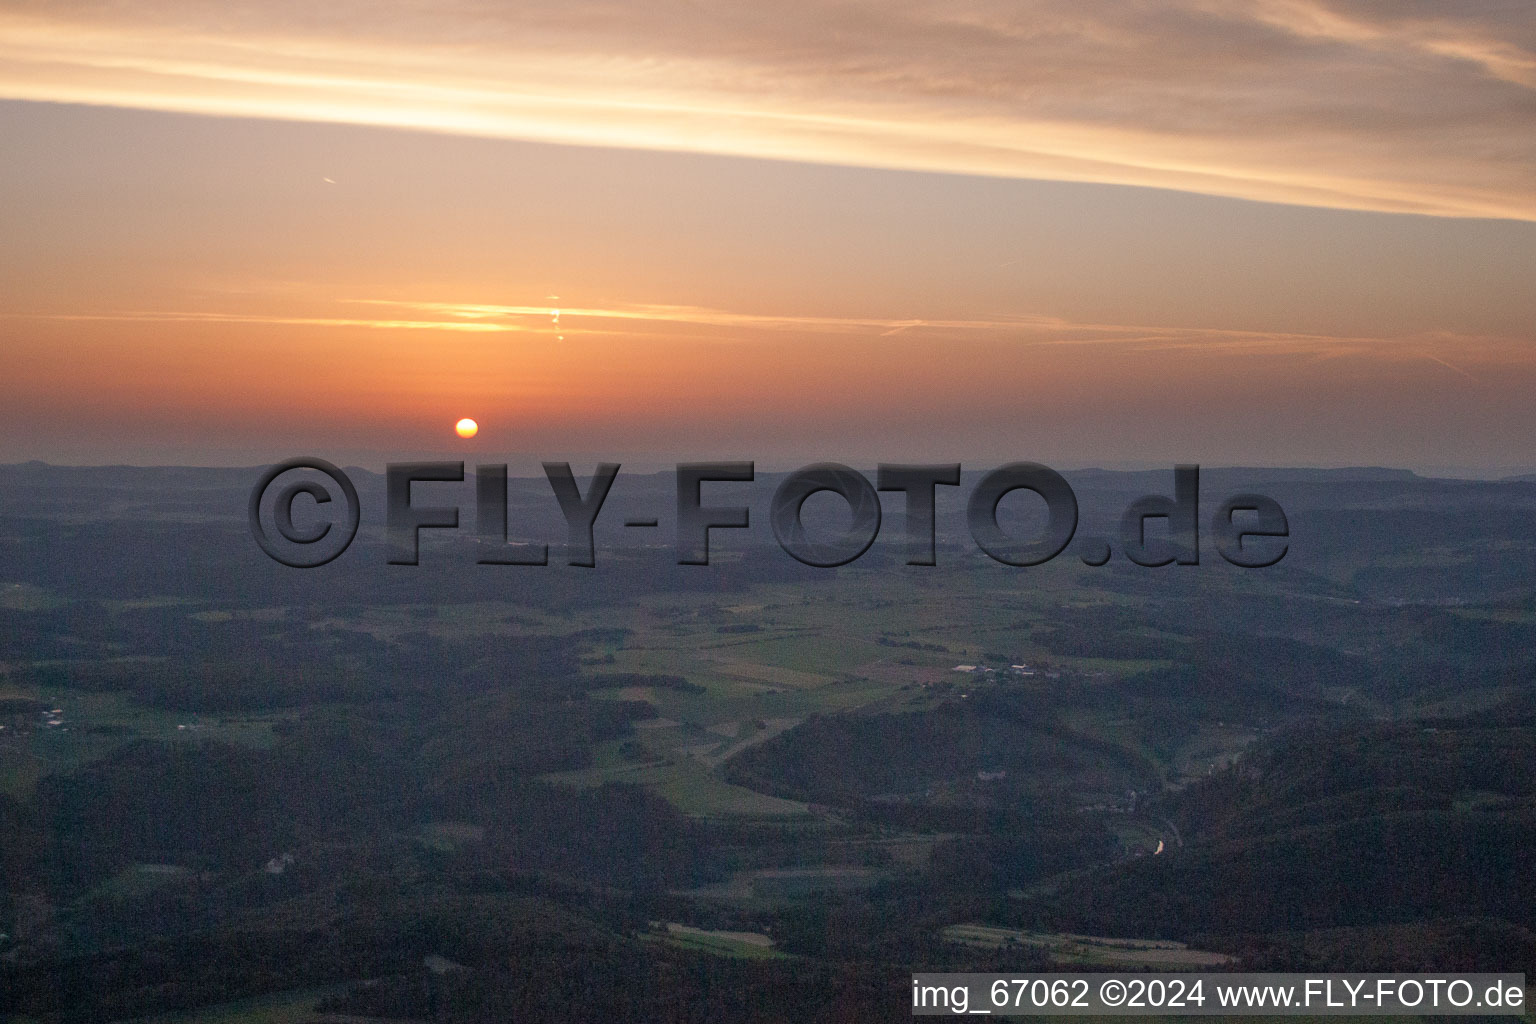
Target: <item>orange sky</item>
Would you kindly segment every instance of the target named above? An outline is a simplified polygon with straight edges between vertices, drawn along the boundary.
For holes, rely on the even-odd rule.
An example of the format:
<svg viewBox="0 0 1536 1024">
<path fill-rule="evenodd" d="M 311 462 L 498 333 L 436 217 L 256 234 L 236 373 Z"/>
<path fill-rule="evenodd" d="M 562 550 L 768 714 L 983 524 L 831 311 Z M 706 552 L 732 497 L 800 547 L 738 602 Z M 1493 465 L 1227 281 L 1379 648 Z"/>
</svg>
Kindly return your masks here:
<svg viewBox="0 0 1536 1024">
<path fill-rule="evenodd" d="M 1169 4 L 1158 12 L 1111 4 L 821 6 L 663 6 L 642 26 L 614 8 L 580 4 L 508 13 L 401 2 L 323 8 L 268 2 L 234 10 L 181 0 L 132 6 L 0 4 L 0 456 L 0 460 L 257 463 L 304 451 L 364 462 L 432 450 L 626 458 L 751 457 L 766 461 L 1038 458 L 1070 465 L 1177 461 L 1450 466 L 1491 471 L 1533 465 L 1536 224 L 1533 27 L 1519 7 L 1303 2 Z M 467 446 L 450 429 L 465 414 L 483 427 Z"/>
</svg>

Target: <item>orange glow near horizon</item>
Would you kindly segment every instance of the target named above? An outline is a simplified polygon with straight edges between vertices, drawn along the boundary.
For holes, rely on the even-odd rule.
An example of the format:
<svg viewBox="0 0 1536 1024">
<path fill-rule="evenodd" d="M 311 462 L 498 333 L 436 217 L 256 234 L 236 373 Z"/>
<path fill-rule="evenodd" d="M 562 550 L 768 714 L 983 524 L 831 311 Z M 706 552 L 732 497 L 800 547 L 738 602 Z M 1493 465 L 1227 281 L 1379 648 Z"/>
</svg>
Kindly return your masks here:
<svg viewBox="0 0 1536 1024">
<path fill-rule="evenodd" d="M 700 456 L 738 453 L 765 460 L 810 458 L 1003 458 L 1009 455 L 1071 461 L 1090 451 L 1121 452 L 1132 437 L 1143 457 L 1286 462 L 1288 451 L 1348 462 L 1352 444 L 1405 453 L 1433 439 L 1449 415 L 1500 447 L 1517 445 L 1536 370 L 1530 344 L 1510 339 L 1459 337 L 1337 338 L 1065 324 L 911 325 L 893 334 L 882 325 L 679 333 L 674 323 L 642 323 L 628 331 L 589 333 L 574 325 L 565 344 L 543 336 L 507 348 L 492 335 L 441 335 L 453 345 L 402 344 L 430 331 L 332 327 L 323 343 L 279 325 L 39 322 L 25 333 L 22 364 L 33 389 L 8 400 L 5 416 L 36 423 L 57 420 L 47 395 L 68 387 L 79 405 L 95 410 L 99 429 L 132 429 L 155 440 L 183 436 L 245 448 L 354 450 L 401 453 L 431 447 L 445 410 L 463 402 L 495 411 L 521 449 L 544 453 L 645 451 Z M 136 353 L 131 364 L 113 353 L 115 345 Z"/>
</svg>

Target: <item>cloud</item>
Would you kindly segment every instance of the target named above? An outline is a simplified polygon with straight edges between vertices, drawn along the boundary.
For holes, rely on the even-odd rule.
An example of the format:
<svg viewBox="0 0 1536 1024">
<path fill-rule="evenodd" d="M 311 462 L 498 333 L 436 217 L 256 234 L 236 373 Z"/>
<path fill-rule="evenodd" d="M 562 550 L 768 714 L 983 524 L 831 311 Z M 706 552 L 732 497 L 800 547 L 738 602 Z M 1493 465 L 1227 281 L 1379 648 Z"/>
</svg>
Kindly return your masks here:
<svg viewBox="0 0 1536 1024">
<path fill-rule="evenodd" d="M 1209 356 L 1281 357 L 1304 363 L 1341 359 L 1410 363 L 1427 359 L 1483 386 L 1489 382 L 1446 360 L 1448 356 L 1498 371 L 1536 371 L 1536 350 L 1528 335 L 1491 335 L 1457 332 L 1357 335 L 1087 322 L 1044 316 L 1000 316 L 970 319 L 907 320 L 758 313 L 680 304 L 630 304 L 599 307 L 561 307 L 562 325 L 550 324 L 551 306 L 355 298 L 338 300 L 336 315 L 297 315 L 239 310 L 207 311 L 127 310 L 87 314 L 38 312 L 0 314 L 0 319 L 19 321 L 102 322 L 328 328 L 362 328 L 389 331 L 438 331 L 481 335 L 514 334 L 525 344 L 558 337 L 650 341 L 661 348 L 694 342 L 745 344 L 787 337 L 861 339 L 911 349 L 938 345 L 952 355 L 969 341 L 980 350 L 1090 348 L 1128 353 L 1188 353 Z M 380 309 L 382 316 L 343 315 L 343 309 Z"/>
<path fill-rule="evenodd" d="M 15 0 L 0 4 L 0 97 L 368 124 L 540 141 L 692 151 L 865 166 L 1153 186 L 1287 203 L 1459 216 L 1536 220 L 1536 18 L 1529 3 L 1344 0 L 1040 0 L 662 1 L 642 7 L 603 0 L 493 4 L 477 0 L 224 4 L 206 0 L 160 0 L 137 4 Z"/>
<path fill-rule="evenodd" d="M 12 320 L 44 320 L 70 322 L 111 322 L 220 324 L 242 324 L 262 326 L 305 327 L 346 327 L 391 330 L 424 330 L 472 333 L 499 333 L 526 330 L 514 324 L 431 320 L 379 319 L 332 317 L 304 317 L 235 312 L 134 311 L 130 312 L 91 314 L 30 313 L 7 313 L 0 316 Z"/>
</svg>

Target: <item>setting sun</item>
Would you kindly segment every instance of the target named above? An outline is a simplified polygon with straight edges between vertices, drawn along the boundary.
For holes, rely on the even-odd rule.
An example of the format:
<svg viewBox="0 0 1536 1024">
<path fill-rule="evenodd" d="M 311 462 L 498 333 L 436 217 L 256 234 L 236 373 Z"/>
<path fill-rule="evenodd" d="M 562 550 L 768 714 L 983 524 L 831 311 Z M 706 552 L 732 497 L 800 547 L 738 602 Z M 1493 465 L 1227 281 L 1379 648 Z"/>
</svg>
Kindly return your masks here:
<svg viewBox="0 0 1536 1024">
<path fill-rule="evenodd" d="M 455 431 L 459 437 L 466 439 L 474 437 L 478 432 L 478 424 L 474 419 L 468 418 L 463 418 L 456 423 L 455 427 Z"/>
</svg>

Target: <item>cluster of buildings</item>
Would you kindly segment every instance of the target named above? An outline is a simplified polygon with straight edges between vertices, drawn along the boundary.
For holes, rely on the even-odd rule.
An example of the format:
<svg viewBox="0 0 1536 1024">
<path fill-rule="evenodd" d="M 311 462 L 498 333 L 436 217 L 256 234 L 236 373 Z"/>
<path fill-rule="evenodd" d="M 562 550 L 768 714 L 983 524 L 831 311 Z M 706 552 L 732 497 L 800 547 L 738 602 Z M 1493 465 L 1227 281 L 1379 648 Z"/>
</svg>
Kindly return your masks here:
<svg viewBox="0 0 1536 1024">
<path fill-rule="evenodd" d="M 54 708 L 34 712 L 31 708 L 7 714 L 5 710 L 0 710 L 0 735 L 15 737 L 19 740 L 32 734 L 36 731 L 47 732 L 54 729 L 67 732 L 68 728 L 64 720 L 65 708 Z"/>
<path fill-rule="evenodd" d="M 999 671 L 993 668 L 967 664 L 954 665 L 953 672 L 994 674 Z M 1030 668 L 1027 664 L 1017 664 L 1008 666 L 1007 674 L 1021 676 L 1032 676 L 1036 674 L 1035 670 Z"/>
</svg>

